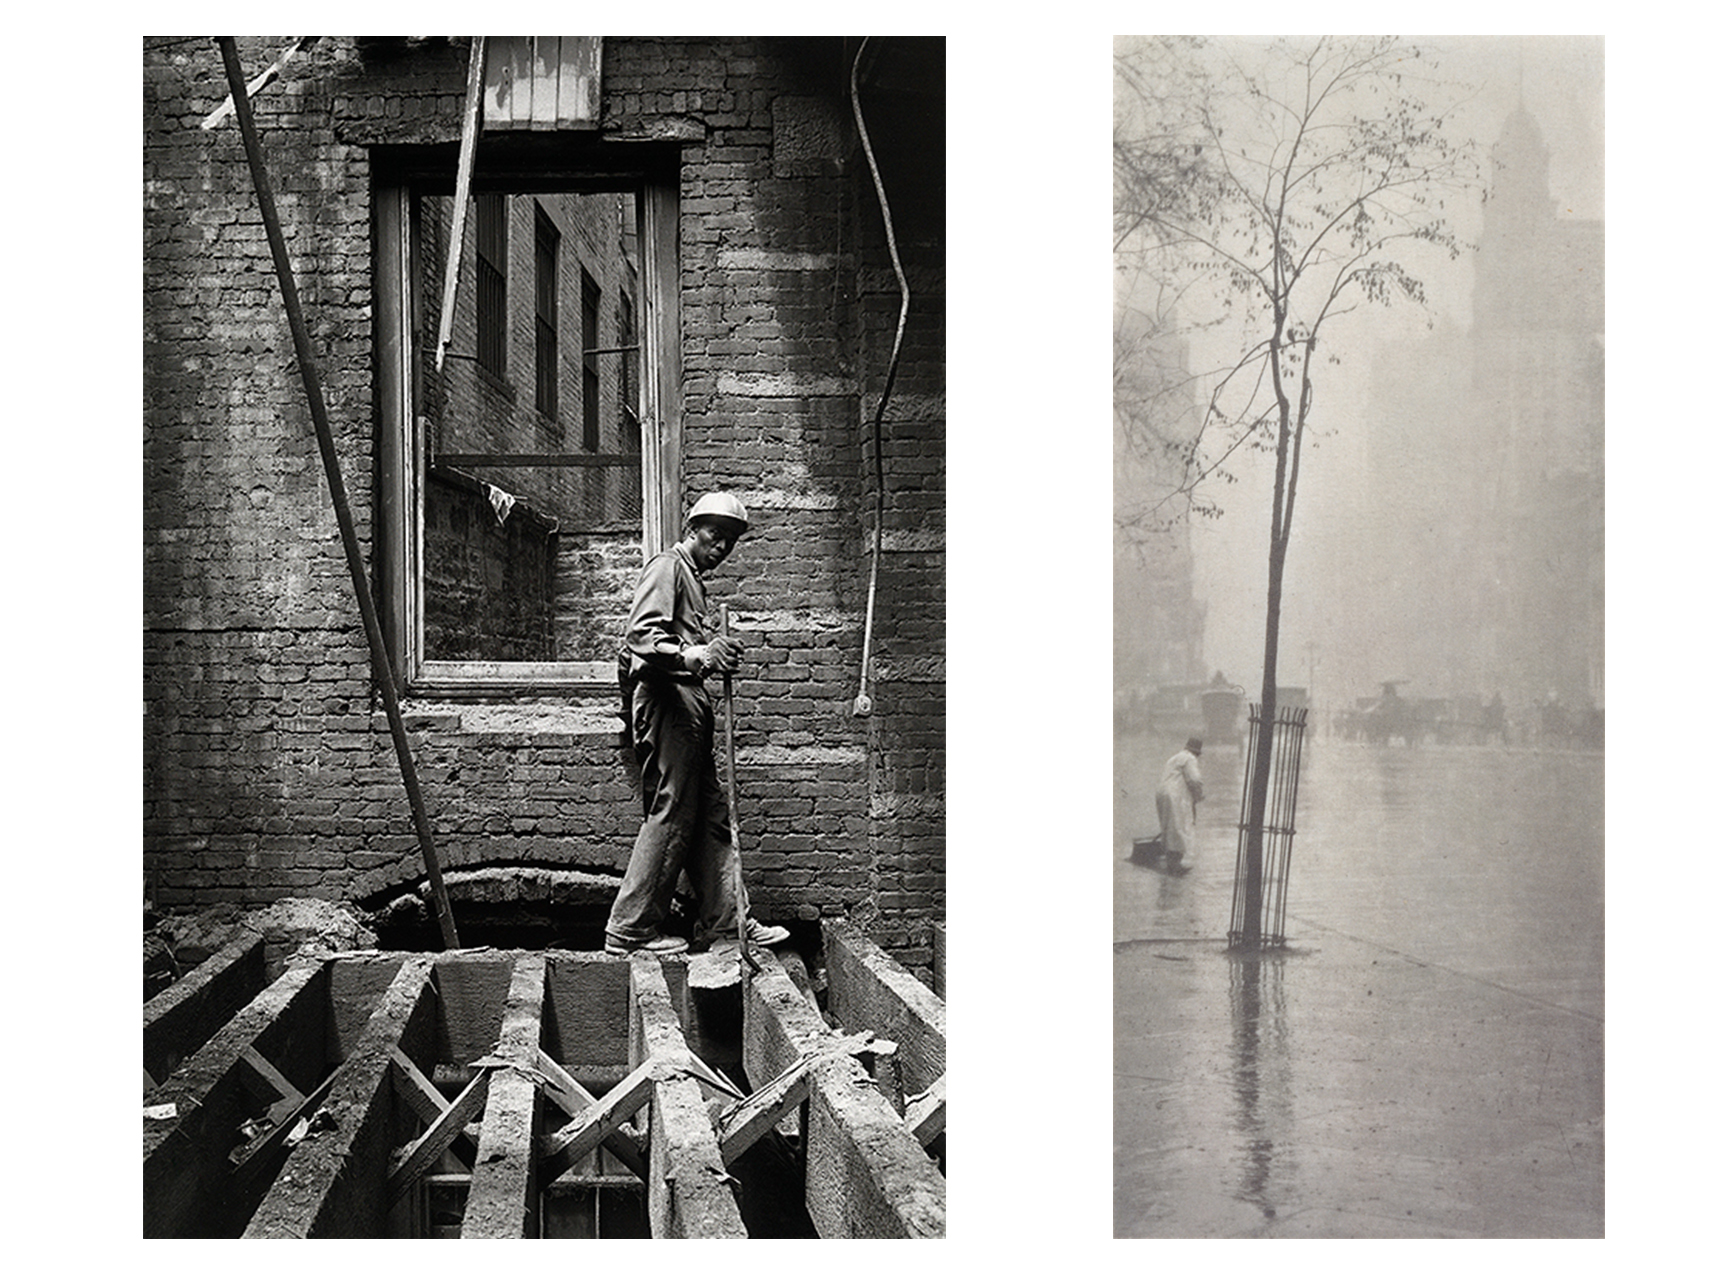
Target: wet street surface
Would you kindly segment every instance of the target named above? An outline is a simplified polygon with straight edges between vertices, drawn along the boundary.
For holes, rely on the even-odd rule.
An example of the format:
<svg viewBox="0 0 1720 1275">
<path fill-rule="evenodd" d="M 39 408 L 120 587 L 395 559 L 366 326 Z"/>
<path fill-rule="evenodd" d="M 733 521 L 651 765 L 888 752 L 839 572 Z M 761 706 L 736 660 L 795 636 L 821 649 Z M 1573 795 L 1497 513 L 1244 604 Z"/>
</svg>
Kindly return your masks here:
<svg viewBox="0 0 1720 1275">
<path fill-rule="evenodd" d="M 1603 1232 L 1603 756 L 1599 753 L 1476 747 L 1387 748 L 1315 738 L 1305 753 L 1283 952 L 1251 959 L 1226 953 L 1241 784 L 1237 749 L 1210 747 L 1202 758 L 1209 798 L 1201 805 L 1193 870 L 1179 879 L 1128 862 L 1131 840 L 1157 831 L 1151 789 L 1178 741 L 1135 736 L 1118 739 L 1114 881 L 1114 1227 L 1117 1237 L 1593 1237 Z"/>
</svg>

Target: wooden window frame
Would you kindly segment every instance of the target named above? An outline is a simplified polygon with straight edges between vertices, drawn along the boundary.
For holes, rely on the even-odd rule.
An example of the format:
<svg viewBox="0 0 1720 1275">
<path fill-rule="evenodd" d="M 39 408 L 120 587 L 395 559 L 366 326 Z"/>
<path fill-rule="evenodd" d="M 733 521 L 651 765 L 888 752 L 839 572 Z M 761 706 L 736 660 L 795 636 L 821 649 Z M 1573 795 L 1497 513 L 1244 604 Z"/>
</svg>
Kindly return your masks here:
<svg viewBox="0 0 1720 1275">
<path fill-rule="evenodd" d="M 423 580 L 426 423 L 416 409 L 419 358 L 414 313 L 426 298 L 413 295 L 412 280 L 425 278 L 425 263 L 416 260 L 415 207 L 417 194 L 451 194 L 454 164 L 445 147 L 418 147 L 373 154 L 375 342 L 378 427 L 377 482 L 379 593 L 385 637 L 398 692 L 426 697 L 494 699 L 614 686 L 614 661 L 438 661 L 426 657 Z M 485 177 L 491 189 L 507 193 L 627 189 L 634 193 L 641 259 L 638 306 L 641 413 L 641 553 L 646 559 L 672 544 L 681 519 L 683 398 L 680 338 L 679 157 L 675 149 L 642 145 L 622 163 L 608 154 L 595 162 L 557 154 L 548 161 L 536 150 L 515 166 L 497 162 Z M 441 263 L 431 263 L 430 278 L 439 276 Z"/>
</svg>

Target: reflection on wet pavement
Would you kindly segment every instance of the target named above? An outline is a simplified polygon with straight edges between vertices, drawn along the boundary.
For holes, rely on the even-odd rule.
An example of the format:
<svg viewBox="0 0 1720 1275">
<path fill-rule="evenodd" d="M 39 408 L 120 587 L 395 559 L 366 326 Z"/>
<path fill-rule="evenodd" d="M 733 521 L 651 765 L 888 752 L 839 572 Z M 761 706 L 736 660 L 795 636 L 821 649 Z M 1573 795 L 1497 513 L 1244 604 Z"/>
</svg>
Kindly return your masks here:
<svg viewBox="0 0 1720 1275">
<path fill-rule="evenodd" d="M 1119 785 L 1114 906 L 1114 1220 L 1118 1236 L 1596 1236 L 1603 1233 L 1601 757 L 1485 749 L 1380 750 L 1321 741 L 1310 753 L 1290 887 L 1288 953 L 1251 959 L 1225 953 L 1239 783 L 1235 754 L 1203 758 L 1211 797 L 1201 810 L 1196 871 L 1174 879 L 1127 862 L 1131 837 L 1152 832 L 1150 783 Z M 1119 775 L 1157 773 L 1156 741 L 1118 741 Z"/>
</svg>

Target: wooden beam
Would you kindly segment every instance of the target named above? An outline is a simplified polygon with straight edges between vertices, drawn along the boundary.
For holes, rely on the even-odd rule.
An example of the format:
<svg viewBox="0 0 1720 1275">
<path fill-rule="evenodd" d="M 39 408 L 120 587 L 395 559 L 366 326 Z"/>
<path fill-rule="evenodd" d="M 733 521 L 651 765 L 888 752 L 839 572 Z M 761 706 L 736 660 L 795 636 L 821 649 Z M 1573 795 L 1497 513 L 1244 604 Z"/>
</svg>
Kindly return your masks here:
<svg viewBox="0 0 1720 1275">
<path fill-rule="evenodd" d="M 281 1124 L 289 1113 L 295 1110 L 305 1102 L 305 1095 L 298 1089 L 253 1047 L 247 1047 L 241 1056 L 257 1075 L 270 1086 L 278 1096 L 278 1101 L 271 1105 L 267 1118 L 274 1124 Z"/>
<path fill-rule="evenodd" d="M 448 1110 L 450 1103 L 436 1086 L 408 1056 L 396 1046 L 391 1051 L 391 1059 L 395 1065 L 391 1072 L 396 1093 L 426 1126 L 433 1124 Z M 454 1150 L 469 1163 L 476 1159 L 477 1147 L 466 1129 L 455 1136 Z"/>
<path fill-rule="evenodd" d="M 251 1068 L 241 1059 L 245 1050 L 262 1042 L 278 1054 L 284 1040 L 307 1041 L 320 1055 L 324 1042 L 328 979 L 323 964 L 294 965 L 242 1009 L 149 1097 L 152 1104 L 174 1106 L 177 1114 L 169 1120 L 145 1120 L 143 1158 L 143 1233 L 147 1238 L 202 1237 L 217 1235 L 221 1200 L 232 1172 L 228 1156 L 237 1129 L 259 1110 L 252 1089 Z"/>
<path fill-rule="evenodd" d="M 441 1155 L 464 1130 L 465 1126 L 483 1107 L 488 1094 L 491 1072 L 483 1068 L 412 1145 L 405 1158 L 389 1175 L 387 1185 L 387 1201 L 391 1207 Z"/>
<path fill-rule="evenodd" d="M 432 957 L 407 957 L 376 1005 L 349 1056 L 336 1073 L 325 1104 L 338 1115 L 331 1128 L 296 1144 L 244 1232 L 247 1238 L 365 1237 L 383 1235 L 387 1223 L 382 1204 L 388 1179 L 388 1159 L 394 1141 L 391 1072 L 395 1047 L 410 1054 L 413 1042 L 428 1042 L 437 1017 L 436 997 L 431 993 Z"/>
<path fill-rule="evenodd" d="M 301 1121 L 308 1121 L 328 1094 L 338 1073 L 332 1072 L 294 1107 L 284 1112 L 271 1128 L 252 1141 L 232 1151 L 229 1158 L 233 1167 L 231 1189 L 241 1196 L 249 1194 L 256 1183 L 280 1167 L 275 1152 L 287 1148 Z"/>
<path fill-rule="evenodd" d="M 808 1059 L 802 1058 L 766 1085 L 746 1098 L 731 1105 L 717 1120 L 716 1132 L 724 1164 L 731 1167 L 739 1157 L 805 1099 L 809 1088 Z"/>
<path fill-rule="evenodd" d="M 661 962 L 654 957 L 635 954 L 630 961 L 632 1000 L 629 1018 L 629 1052 L 633 1061 L 645 1060 L 658 1078 L 651 1095 L 650 1169 L 647 1190 L 648 1212 L 653 1238 L 738 1238 L 747 1235 L 731 1177 L 727 1174 L 704 1103 L 691 1053 L 671 998 Z"/>
<path fill-rule="evenodd" d="M 648 1064 L 636 1068 L 615 1087 L 561 1130 L 543 1139 L 540 1163 L 540 1183 L 546 1187 L 558 1179 L 611 1135 L 650 1101 L 653 1082 L 652 1069 Z"/>
<path fill-rule="evenodd" d="M 144 1063 L 146 1072 L 164 1082 L 178 1066 L 211 1039 L 248 1002 L 260 992 L 267 983 L 264 938 L 259 934 L 247 932 L 224 946 L 188 974 L 144 1004 Z"/>
<path fill-rule="evenodd" d="M 804 1135 L 807 1209 L 819 1234 L 826 1238 L 941 1237 L 946 1232 L 945 1188 L 942 1174 L 852 1055 L 831 1049 L 833 1033 L 795 987 L 774 953 L 760 952 L 761 969 L 744 986 L 743 1049 L 749 1074 L 768 1074 L 785 1069 L 801 1054 L 817 1055 L 809 1069 L 810 1084 Z"/>
<path fill-rule="evenodd" d="M 716 1129 L 725 1164 L 731 1164 L 767 1131 L 783 1120 L 809 1093 L 809 1075 L 814 1065 L 830 1058 L 868 1053 L 889 1054 L 895 1050 L 892 1042 L 876 1041 L 869 1032 L 849 1037 L 830 1037 L 815 1053 L 803 1054 L 769 1082 L 749 1096 L 732 1104 L 716 1120 Z"/>
<path fill-rule="evenodd" d="M 470 201 L 471 179 L 477 136 L 481 126 L 483 99 L 482 89 L 484 70 L 486 36 L 471 36 L 468 75 L 453 211 L 453 223 L 445 274 L 441 313 L 435 355 L 436 371 L 442 370 L 451 336 L 467 208 Z"/>
<path fill-rule="evenodd" d="M 924 1146 L 928 1145 L 945 1131 L 945 1080 L 941 1075 L 930 1089 L 908 1099 L 905 1112 L 907 1130 Z"/>
<path fill-rule="evenodd" d="M 546 1052 L 539 1050 L 536 1063 L 538 1071 L 548 1079 L 544 1092 L 567 1116 L 576 1117 L 599 1100 Z M 613 1131 L 601 1144 L 643 1181 L 648 1178 L 648 1160 L 644 1143 L 624 1126 Z"/>
<path fill-rule="evenodd" d="M 541 1053 L 547 960 L 541 951 L 520 955 L 514 963 L 502 1025 L 492 1058 L 503 1065 L 494 1067 L 461 1229 L 461 1238 L 519 1238 L 532 1236 L 537 1231 L 536 1135 L 540 1121 L 539 1086 L 550 1083 L 536 1064 Z M 485 1058 L 474 1065 L 487 1068 L 493 1059 Z"/>
<path fill-rule="evenodd" d="M 823 929 L 830 1012 L 839 1023 L 852 1027 L 863 1026 L 899 1043 L 895 1063 L 898 1073 L 879 1078 L 893 1086 L 892 1102 L 900 1111 L 902 1094 L 926 1091 L 946 1072 L 945 1005 L 930 989 L 867 936 L 849 923 L 833 922 Z"/>
</svg>

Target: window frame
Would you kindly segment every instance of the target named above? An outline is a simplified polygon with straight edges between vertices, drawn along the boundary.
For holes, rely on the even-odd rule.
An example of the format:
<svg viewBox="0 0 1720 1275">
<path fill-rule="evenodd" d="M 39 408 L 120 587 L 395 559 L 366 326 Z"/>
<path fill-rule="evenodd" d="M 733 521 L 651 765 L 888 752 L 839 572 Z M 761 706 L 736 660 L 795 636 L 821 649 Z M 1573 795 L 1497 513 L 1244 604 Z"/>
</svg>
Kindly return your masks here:
<svg viewBox="0 0 1720 1275">
<path fill-rule="evenodd" d="M 416 205 L 419 195 L 453 193 L 454 156 L 448 147 L 377 147 L 373 153 L 373 200 L 379 589 L 384 635 L 399 693 L 444 698 L 498 698 L 614 687 L 614 661 L 443 661 L 426 658 L 423 577 L 427 422 L 416 409 L 419 394 L 416 310 L 425 298 L 413 289 L 413 280 L 439 278 L 445 263 L 417 260 Z M 474 194 L 630 190 L 634 193 L 640 257 L 637 293 L 640 397 L 641 554 L 645 560 L 671 544 L 680 522 L 683 408 L 680 296 L 678 148 L 643 144 L 606 148 L 631 152 L 624 157 L 568 154 L 566 147 L 548 157 L 536 149 L 516 159 L 479 154 L 483 179 L 474 178 Z"/>
</svg>

